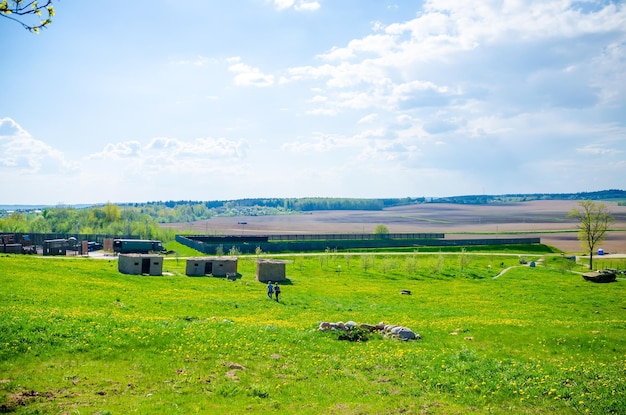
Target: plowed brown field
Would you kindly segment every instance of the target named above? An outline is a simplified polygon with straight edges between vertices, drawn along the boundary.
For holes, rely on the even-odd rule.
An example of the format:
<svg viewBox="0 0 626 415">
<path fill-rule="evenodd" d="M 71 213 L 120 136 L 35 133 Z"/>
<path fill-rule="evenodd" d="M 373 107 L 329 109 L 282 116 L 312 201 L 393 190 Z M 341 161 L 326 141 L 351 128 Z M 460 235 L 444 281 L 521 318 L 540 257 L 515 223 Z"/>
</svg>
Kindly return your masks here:
<svg viewBox="0 0 626 415">
<path fill-rule="evenodd" d="M 534 201 L 530 202 L 490 205 L 422 204 L 389 208 L 381 211 L 318 211 L 294 215 L 219 217 L 192 223 L 167 224 L 162 226 L 204 234 L 241 235 L 347 233 L 373 233 L 377 224 L 385 224 L 391 233 L 445 233 L 446 239 L 529 237 L 540 237 L 542 243 L 554 246 L 566 252 L 582 252 L 576 231 L 577 223 L 567 216 L 578 203 L 574 201 Z M 607 202 L 615 220 L 605 240 L 599 247 L 610 253 L 626 253 L 626 207 Z"/>
</svg>

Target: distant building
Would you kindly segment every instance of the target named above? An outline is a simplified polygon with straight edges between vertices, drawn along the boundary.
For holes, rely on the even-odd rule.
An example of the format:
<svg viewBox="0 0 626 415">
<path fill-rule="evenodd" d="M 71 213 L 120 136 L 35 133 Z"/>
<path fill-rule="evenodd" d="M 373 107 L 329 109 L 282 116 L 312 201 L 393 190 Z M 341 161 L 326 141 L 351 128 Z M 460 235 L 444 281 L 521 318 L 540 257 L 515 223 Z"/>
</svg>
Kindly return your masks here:
<svg viewBox="0 0 626 415">
<path fill-rule="evenodd" d="M 286 265 L 288 261 L 280 260 L 263 259 L 259 259 L 257 263 L 256 280 L 262 282 L 266 282 L 270 281 L 275 282 L 286 281 Z"/>
<path fill-rule="evenodd" d="M 23 248 L 22 244 L 0 244 L 0 253 L 17 254 L 22 254 L 23 252 Z"/>
<path fill-rule="evenodd" d="M 68 239 L 54 239 L 50 240 L 43 240 L 43 255 L 46 256 L 62 255 L 66 255 L 69 248 Z"/>
<path fill-rule="evenodd" d="M 156 254 L 120 254 L 118 260 L 118 269 L 120 273 L 134 275 L 143 275 L 145 274 L 154 276 L 158 276 L 162 275 L 163 263 L 163 257 Z"/>
<path fill-rule="evenodd" d="M 237 257 L 232 257 L 228 256 L 226 257 L 220 256 L 222 257 L 191 257 L 187 259 L 186 266 L 186 276 L 200 276 L 211 275 L 217 277 L 223 277 L 237 274 L 238 261 Z"/>
</svg>

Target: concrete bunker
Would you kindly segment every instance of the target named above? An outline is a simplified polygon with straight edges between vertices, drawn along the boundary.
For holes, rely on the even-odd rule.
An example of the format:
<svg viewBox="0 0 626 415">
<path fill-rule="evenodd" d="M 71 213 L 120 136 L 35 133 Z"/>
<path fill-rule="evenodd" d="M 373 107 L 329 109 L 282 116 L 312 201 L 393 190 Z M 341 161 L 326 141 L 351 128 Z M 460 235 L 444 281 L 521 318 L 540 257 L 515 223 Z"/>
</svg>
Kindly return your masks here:
<svg viewBox="0 0 626 415">
<path fill-rule="evenodd" d="M 120 254 L 118 260 L 118 271 L 124 274 L 135 275 L 144 275 L 144 274 L 156 276 L 162 275 L 163 261 L 163 257 L 155 254 Z"/>
<path fill-rule="evenodd" d="M 263 259 L 259 259 L 257 263 L 256 280 L 262 282 L 266 282 L 270 281 L 275 282 L 286 281 L 286 265 L 288 261 L 281 260 Z"/>
<path fill-rule="evenodd" d="M 211 275 L 215 277 L 222 277 L 237 276 L 238 259 L 236 257 L 224 256 L 218 257 L 191 257 L 187 259 L 186 266 L 186 276 L 202 276 Z"/>
</svg>

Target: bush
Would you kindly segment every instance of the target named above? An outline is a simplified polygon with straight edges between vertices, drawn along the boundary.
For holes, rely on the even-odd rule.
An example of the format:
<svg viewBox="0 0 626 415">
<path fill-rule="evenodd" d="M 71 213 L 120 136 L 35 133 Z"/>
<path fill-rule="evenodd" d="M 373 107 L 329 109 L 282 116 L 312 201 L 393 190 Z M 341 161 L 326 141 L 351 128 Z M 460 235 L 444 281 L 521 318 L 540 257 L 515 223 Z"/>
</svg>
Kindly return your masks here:
<svg viewBox="0 0 626 415">
<path fill-rule="evenodd" d="M 345 340 L 353 342 L 365 342 L 369 340 L 371 333 L 369 330 L 357 327 L 354 327 L 345 331 L 340 332 L 338 336 L 338 340 Z"/>
</svg>

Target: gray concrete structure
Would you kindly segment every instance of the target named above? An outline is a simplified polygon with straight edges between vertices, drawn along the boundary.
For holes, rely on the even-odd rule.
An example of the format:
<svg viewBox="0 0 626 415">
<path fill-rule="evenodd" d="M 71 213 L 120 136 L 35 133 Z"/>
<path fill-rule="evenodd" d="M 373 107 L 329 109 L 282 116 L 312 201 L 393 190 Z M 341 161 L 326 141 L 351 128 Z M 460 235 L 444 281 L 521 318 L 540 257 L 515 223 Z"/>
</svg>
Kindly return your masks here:
<svg viewBox="0 0 626 415">
<path fill-rule="evenodd" d="M 260 259 L 257 261 L 256 280 L 262 282 L 266 282 L 270 281 L 275 282 L 286 281 L 286 265 L 288 261 L 267 259 Z"/>
<path fill-rule="evenodd" d="M 121 273 L 133 275 L 144 275 L 144 274 L 156 276 L 162 275 L 163 263 L 163 256 L 152 254 L 120 254 L 118 260 L 118 269 Z"/>
<path fill-rule="evenodd" d="M 187 259 L 186 266 L 186 276 L 200 276 L 211 275 L 217 277 L 237 276 L 238 257 L 224 256 L 218 257 L 191 257 Z"/>
</svg>

